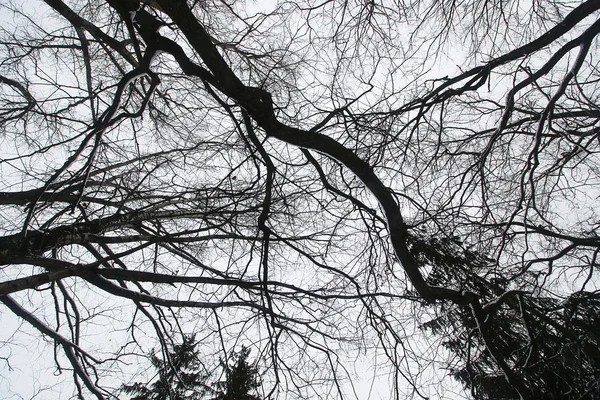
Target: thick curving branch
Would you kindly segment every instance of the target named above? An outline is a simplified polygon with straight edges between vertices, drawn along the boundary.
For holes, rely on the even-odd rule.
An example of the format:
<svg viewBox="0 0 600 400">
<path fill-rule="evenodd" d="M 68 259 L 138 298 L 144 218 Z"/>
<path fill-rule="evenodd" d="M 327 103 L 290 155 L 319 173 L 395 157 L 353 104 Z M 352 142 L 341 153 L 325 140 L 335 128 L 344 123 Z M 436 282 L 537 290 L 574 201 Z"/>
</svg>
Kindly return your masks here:
<svg viewBox="0 0 600 400">
<path fill-rule="evenodd" d="M 273 104 L 265 100 L 269 95 L 261 89 L 245 86 L 239 79 L 219 53 L 208 34 L 184 1 L 164 1 L 158 1 L 162 8 L 177 25 L 201 58 L 214 78 L 211 83 L 224 93 L 238 102 L 269 136 L 298 147 L 315 151 L 337 160 L 344 165 L 358 177 L 377 199 L 385 214 L 392 244 L 398 259 L 411 283 L 422 298 L 429 302 L 445 299 L 464 304 L 474 300 L 473 294 L 465 294 L 452 289 L 432 286 L 428 285 L 420 271 L 418 263 L 410 253 L 407 243 L 407 228 L 400 211 L 399 206 L 391 192 L 374 172 L 371 166 L 352 151 L 328 136 L 312 131 L 289 126 L 278 120 L 273 111 Z M 172 54 L 184 71 L 205 79 L 205 71 L 200 75 L 195 72 L 204 68 L 198 66 L 192 67 L 191 62 L 182 52 L 178 51 Z M 168 51 L 166 47 L 161 48 Z"/>
</svg>

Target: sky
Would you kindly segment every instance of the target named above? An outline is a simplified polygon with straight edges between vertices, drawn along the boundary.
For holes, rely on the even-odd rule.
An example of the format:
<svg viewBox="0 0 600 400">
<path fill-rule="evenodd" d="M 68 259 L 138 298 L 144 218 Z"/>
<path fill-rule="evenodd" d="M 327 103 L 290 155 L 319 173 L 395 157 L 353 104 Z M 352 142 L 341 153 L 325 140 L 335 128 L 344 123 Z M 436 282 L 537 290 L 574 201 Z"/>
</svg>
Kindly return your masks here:
<svg viewBox="0 0 600 400">
<path fill-rule="evenodd" d="M 297 82 L 303 86 L 303 94 L 313 106 L 289 111 L 297 123 L 309 126 L 323 115 L 315 113 L 316 105 L 331 109 L 342 106 L 339 99 L 350 99 L 370 88 L 363 79 L 370 75 L 375 87 L 355 104 L 356 109 L 377 109 L 379 98 L 398 92 L 413 79 L 425 80 L 429 78 L 453 75 L 459 71 L 469 49 L 461 46 L 459 38 L 449 41 L 439 57 L 428 57 L 428 48 L 414 48 L 406 30 L 390 25 L 390 37 L 379 36 L 376 30 L 361 31 L 365 42 L 377 43 L 389 52 L 390 57 L 375 64 L 374 46 L 353 46 L 355 31 L 340 32 L 336 40 L 330 40 L 329 33 L 336 27 L 327 25 L 332 15 L 314 15 L 317 27 L 312 31 L 298 21 L 289 21 L 290 30 L 297 39 L 293 52 L 305 56 L 302 63 L 298 60 Z M 57 373 L 52 342 L 40 339 L 39 333 L 0 306 L 0 344 L 0 399 L 72 399 L 71 379 L 69 370 Z M 78 299 L 86 305 L 85 316 L 95 316 L 83 335 L 88 347 L 100 352 L 118 348 L 127 341 L 128 333 L 126 327 L 131 308 L 83 284 L 68 281 L 77 288 Z M 344 345 L 337 343 L 340 357 L 350 358 L 346 364 L 351 367 L 345 373 L 353 384 L 342 389 L 364 400 L 388 399 L 391 390 L 394 372 L 387 367 L 381 367 L 382 349 L 374 342 L 362 344 L 346 352 Z M 19 190 L 36 187 L 49 166 L 59 167 L 69 155 L 67 149 L 50 150 L 27 166 L 36 172 L 27 181 L 15 172 L 22 166 L 5 162 L 2 167 L 3 190 Z M 440 338 L 427 338 L 420 334 L 415 320 L 403 319 L 411 315 L 412 309 L 389 311 L 409 339 L 404 345 L 417 348 L 427 356 L 441 356 Z M 420 374 L 419 381 L 425 388 L 428 383 L 442 381 L 444 386 L 430 387 L 431 398 L 457 399 L 465 395 L 455 382 L 443 378 L 447 371 L 432 362 Z M 38 315 L 44 315 L 51 326 L 53 304 L 49 302 L 48 290 L 45 286 L 43 291 L 17 295 L 24 307 Z M 193 311 L 181 313 L 184 329 L 215 327 L 216 323 L 209 312 Z M 33 20 L 52 30 L 59 20 L 48 18 L 44 7 L 35 2 L 24 2 L 24 12 L 33 14 Z M 67 69 L 68 60 L 54 60 L 48 56 L 39 63 L 53 65 L 54 77 L 66 84 L 79 78 Z M 151 338 L 149 324 L 142 323 L 136 333 L 141 346 L 126 345 L 126 351 L 150 351 L 155 345 Z M 288 265 L 281 269 L 281 278 L 300 281 L 313 279 L 311 270 L 300 270 L 292 259 Z M 242 334 L 248 341 L 262 333 L 260 324 L 243 325 L 237 321 L 223 331 Z M 122 362 L 107 365 L 107 369 L 113 369 L 125 379 L 139 367 L 133 355 L 124 357 Z M 3 157 L 20 154 L 27 140 L 13 141 L 5 135 L 1 145 Z M 490 96 L 501 101 L 513 76 L 507 76 L 488 88 Z M 119 128 L 109 133 L 124 144 L 123 151 L 139 138 L 126 128 Z M 272 87 L 276 104 L 284 104 L 286 82 L 266 80 Z M 0 228 L 6 232 L 22 212 L 18 210 L 3 210 Z M 7 267 L 1 271 L 0 280 L 23 276 L 33 272 L 28 268 Z M 275 6 L 275 2 L 247 2 L 246 12 L 266 12 Z M 141 121 L 139 132 L 142 145 L 159 146 L 145 128 Z M 265 145 L 277 152 L 293 154 L 295 150 L 267 138 Z M 599 215 L 595 203 L 596 195 L 589 194 L 587 203 L 580 205 L 592 215 Z M 193 167 L 180 167 L 185 173 L 181 182 L 214 178 L 210 176 L 191 176 Z M 276 19 L 273 26 L 265 29 L 274 41 L 291 33 L 277 30 Z M 0 11 L 0 18 L 5 27 L 18 20 L 3 7 Z M 53 95 L 54 88 L 40 84 L 32 88 L 38 95 Z M 353 255 L 340 255 L 337 261 L 358 269 L 359 262 L 352 263 Z M 240 70 L 245 80 L 256 84 L 261 74 Z M 358 54 L 360 62 L 340 58 L 346 52 Z M 389 107 L 400 104 L 404 99 L 401 95 L 389 98 Z M 415 368 L 418 362 L 406 358 L 403 362 L 407 371 Z M 334 19 L 361 18 L 361 15 L 344 16 L 339 7 Z M 388 184 L 393 185 L 394 175 L 381 172 Z M 106 383 L 116 388 L 121 383 L 113 376 Z M 328 96 L 325 85 L 336 91 L 338 96 Z M 77 93 L 77 89 L 71 88 L 65 91 L 68 96 Z M 243 265 L 247 260 L 242 255 L 235 265 Z M 66 365 L 65 357 L 59 355 L 59 364 Z M 348 310 L 349 319 L 357 315 L 356 311 Z M 247 318 L 241 310 L 234 318 Z M 171 87 L 171 93 L 188 89 Z M 330 74 L 337 69 L 339 73 L 333 80 Z M 401 58 L 402 51 L 414 56 Z M 340 181 L 351 175 L 340 174 Z M 374 200 L 364 193 L 365 201 Z M 217 179 L 222 171 L 213 171 Z M 243 179 L 243 172 L 238 172 L 238 179 Z M 352 231 L 352 226 L 339 228 Z M 223 261 L 215 256 L 215 264 Z M 319 370 L 315 368 L 313 372 L 317 378 Z M 290 2 L 284 7 L 295 7 Z M 67 136 L 73 132 L 61 132 Z"/>
</svg>

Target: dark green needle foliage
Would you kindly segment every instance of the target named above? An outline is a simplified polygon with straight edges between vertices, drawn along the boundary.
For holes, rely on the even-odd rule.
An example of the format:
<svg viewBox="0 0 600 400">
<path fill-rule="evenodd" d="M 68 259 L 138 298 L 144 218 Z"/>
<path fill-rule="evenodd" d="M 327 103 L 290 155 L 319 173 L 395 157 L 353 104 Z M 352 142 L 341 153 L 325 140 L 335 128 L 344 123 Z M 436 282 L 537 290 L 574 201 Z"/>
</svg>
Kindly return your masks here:
<svg viewBox="0 0 600 400">
<path fill-rule="evenodd" d="M 250 350 L 243 346 L 240 352 L 232 355 L 233 366 L 225 362 L 221 362 L 224 368 L 225 380 L 217 382 L 214 390 L 216 395 L 210 400 L 260 400 L 260 396 L 253 394 L 260 385 L 258 370 L 256 366 L 248 362 L 248 357 L 250 354 Z"/>
<path fill-rule="evenodd" d="M 453 239 L 439 240 L 426 240 L 412 238 L 412 250 L 422 263 L 433 266 L 428 279 L 434 285 L 457 285 L 462 282 L 462 290 L 476 291 L 493 299 L 504 299 L 495 306 L 486 307 L 478 324 L 471 307 L 458 305 L 444 305 L 438 315 L 421 326 L 424 330 L 444 337 L 443 345 L 455 355 L 454 363 L 448 368 L 452 376 L 464 385 L 475 399 L 495 400 L 502 399 L 520 399 L 515 387 L 519 385 L 521 394 L 527 399 L 588 400 L 600 399 L 600 304 L 600 293 L 580 291 L 562 300 L 539 296 L 532 296 L 526 292 L 511 294 L 502 278 L 494 273 L 492 261 L 462 248 L 462 244 Z M 514 373 L 512 382 L 506 378 L 506 371 L 500 365 Z"/>
<path fill-rule="evenodd" d="M 125 394 L 134 395 L 130 400 L 191 400 L 202 399 L 207 390 L 206 382 L 208 375 L 202 372 L 204 368 L 197 353 L 197 343 L 193 335 L 184 338 L 182 343 L 173 347 L 164 361 L 154 354 L 150 357 L 152 364 L 157 370 L 158 379 L 152 383 L 142 383 L 138 382 L 126 385 L 122 385 L 121 389 Z"/>
</svg>

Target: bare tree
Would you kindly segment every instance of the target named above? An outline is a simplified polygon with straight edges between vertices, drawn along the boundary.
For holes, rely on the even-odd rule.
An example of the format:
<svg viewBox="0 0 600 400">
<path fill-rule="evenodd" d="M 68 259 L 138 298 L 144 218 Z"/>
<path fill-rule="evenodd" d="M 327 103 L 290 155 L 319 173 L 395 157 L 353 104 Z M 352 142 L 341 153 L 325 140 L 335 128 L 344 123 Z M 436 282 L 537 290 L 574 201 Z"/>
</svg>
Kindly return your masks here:
<svg viewBox="0 0 600 400">
<path fill-rule="evenodd" d="M 54 343 L 56 372 L 71 371 L 77 397 L 114 398 L 131 363 L 159 341 L 165 354 L 186 335 L 195 334 L 207 359 L 225 358 L 240 340 L 254 346 L 264 375 L 260 398 L 355 398 L 353 361 L 369 359 L 388 375 L 393 398 L 443 398 L 449 395 L 435 376 L 447 370 L 476 398 L 592 398 L 599 393 L 598 317 L 599 135 L 598 1 L 574 2 L 507 1 L 283 2 L 268 7 L 237 1 L 130 0 L 82 1 L 44 0 L 41 4 L 2 2 L 0 88 L 2 143 L 0 209 L 1 301 L 15 316 Z M 97 329 L 112 337 L 110 342 L 93 338 Z"/>
</svg>

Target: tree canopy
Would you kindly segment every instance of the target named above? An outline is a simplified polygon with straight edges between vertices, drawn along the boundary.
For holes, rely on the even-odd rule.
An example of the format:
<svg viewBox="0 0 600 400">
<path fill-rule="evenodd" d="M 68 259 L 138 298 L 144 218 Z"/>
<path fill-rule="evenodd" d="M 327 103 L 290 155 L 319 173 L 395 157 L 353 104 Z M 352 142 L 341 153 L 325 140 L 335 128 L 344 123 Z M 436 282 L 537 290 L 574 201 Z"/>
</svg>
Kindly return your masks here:
<svg viewBox="0 0 600 400">
<path fill-rule="evenodd" d="M 35 379 L 30 397 L 59 391 L 81 398 L 118 399 L 121 382 L 134 382 L 149 366 L 144 355 L 158 347 L 166 357 L 183 338 L 195 335 L 207 371 L 218 367 L 240 343 L 250 344 L 261 374 L 260 399 L 352 399 L 356 398 L 433 399 L 592 399 L 600 397 L 600 282 L 598 278 L 600 170 L 599 1 L 385 0 L 361 1 L 348 0 L 255 2 L 239 0 L 13 0 L 0 2 L 0 297 L 3 322 L 0 389 L 10 394 L 24 389 L 13 381 L 16 369 L 25 376 L 56 376 L 51 381 Z M 25 352 L 36 361 L 19 365 Z"/>
<path fill-rule="evenodd" d="M 260 380 L 258 368 L 249 362 L 250 349 L 243 346 L 239 353 L 234 353 L 231 357 L 233 362 L 232 366 L 225 360 L 221 362 L 224 370 L 224 380 L 216 382 L 213 389 L 214 396 L 211 400 L 260 400 L 260 397 L 254 393 L 260 386 Z"/>
<path fill-rule="evenodd" d="M 152 383 L 135 382 L 130 384 L 124 384 L 120 387 L 122 392 L 131 395 L 130 400 L 200 400 L 209 388 L 208 383 L 208 375 L 205 371 L 200 360 L 201 355 L 197 351 L 197 343 L 193 335 L 183 337 L 181 344 L 175 344 L 171 350 L 167 352 L 163 360 L 156 353 L 152 352 L 150 359 L 152 365 L 157 372 Z"/>
<path fill-rule="evenodd" d="M 213 381 L 210 374 L 201 361 L 202 356 L 198 350 L 198 343 L 193 335 L 191 336 L 184 336 L 182 342 L 173 346 L 163 360 L 153 352 L 150 356 L 151 363 L 156 372 L 150 383 L 136 382 L 121 385 L 121 392 L 133 396 L 128 400 L 197 400 L 210 398 L 214 400 L 261 400 L 254 392 L 260 387 L 259 369 L 249 361 L 250 349 L 243 346 L 239 352 L 230 354 L 232 365 L 228 364 L 230 360 L 221 360 L 221 376 L 224 380 Z"/>
</svg>

